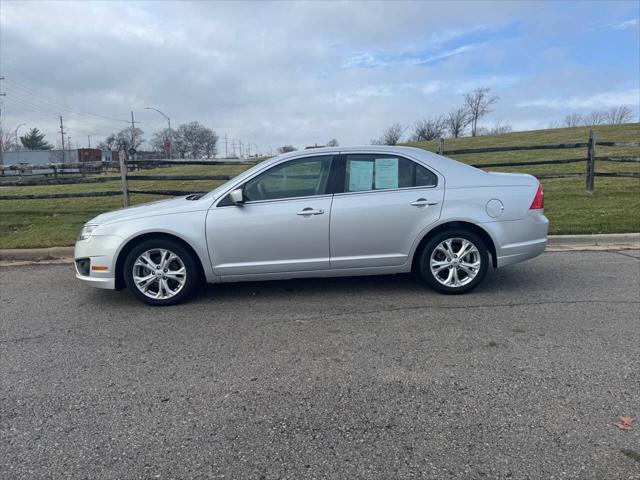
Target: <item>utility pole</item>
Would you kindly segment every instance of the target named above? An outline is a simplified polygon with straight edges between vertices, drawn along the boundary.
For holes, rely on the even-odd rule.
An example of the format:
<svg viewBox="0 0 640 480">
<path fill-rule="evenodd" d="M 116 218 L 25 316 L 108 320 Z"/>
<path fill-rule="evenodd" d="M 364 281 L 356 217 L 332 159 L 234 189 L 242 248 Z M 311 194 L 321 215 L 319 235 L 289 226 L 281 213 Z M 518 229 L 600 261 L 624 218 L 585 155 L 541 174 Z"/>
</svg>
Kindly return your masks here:
<svg viewBox="0 0 640 480">
<path fill-rule="evenodd" d="M 88 141 L 88 147 L 90 150 L 91 146 L 91 140 L 90 142 L 91 135 L 87 135 Z"/>
<path fill-rule="evenodd" d="M 250 160 L 251 154 L 251 144 L 249 141 L 247 144 L 247 156 Z"/>
<path fill-rule="evenodd" d="M 3 156 L 4 149 L 5 147 L 3 141 L 3 137 L 5 136 L 0 136 L 0 165 L 4 165 Z M 3 104 L 4 103 L 0 102 L 0 132 L 2 132 L 2 122 Z M 5 78 L 4 76 L 0 76 L 0 97 L 2 97 L 6 96 L 6 93 L 2 92 L 1 81 Z M 3 170 L 3 174 L 4 176 L 4 172 Z"/>
<path fill-rule="evenodd" d="M 135 127 L 134 114 L 132 110 L 131 113 L 131 146 L 134 150 L 135 152 Z M 133 158 L 134 162 L 136 162 L 137 158 L 137 153 L 138 152 L 134 153 Z"/>
<path fill-rule="evenodd" d="M 61 115 L 60 118 L 60 126 L 61 138 L 62 158 L 62 163 L 65 163 L 65 140 L 64 135 L 65 137 L 65 132 L 63 126 L 63 119 Z"/>
<path fill-rule="evenodd" d="M 25 126 L 26 124 L 24 123 L 20 123 L 16 128 L 14 133 L 16 146 L 17 156 L 17 163 L 20 163 L 20 150 L 18 140 L 18 131 L 21 126 Z"/>
<path fill-rule="evenodd" d="M 228 138 L 226 132 L 224 136 L 225 150 L 225 158 L 228 158 Z"/>
</svg>

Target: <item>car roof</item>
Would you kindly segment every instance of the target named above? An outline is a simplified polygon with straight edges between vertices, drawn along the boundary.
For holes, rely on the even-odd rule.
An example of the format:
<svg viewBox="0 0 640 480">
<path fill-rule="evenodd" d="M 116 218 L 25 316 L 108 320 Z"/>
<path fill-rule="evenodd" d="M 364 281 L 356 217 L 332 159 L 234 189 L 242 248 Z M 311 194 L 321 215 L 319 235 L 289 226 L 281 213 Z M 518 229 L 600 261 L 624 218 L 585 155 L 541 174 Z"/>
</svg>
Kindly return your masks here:
<svg viewBox="0 0 640 480">
<path fill-rule="evenodd" d="M 475 177 L 479 174 L 486 173 L 468 165 L 421 148 L 402 146 L 374 145 L 366 145 L 362 146 L 351 146 L 321 147 L 295 151 L 280 155 L 268 161 L 271 163 L 278 163 L 284 159 L 294 158 L 320 154 L 357 153 L 375 153 L 396 154 L 405 156 L 422 162 L 433 169 L 443 174 Z"/>
</svg>

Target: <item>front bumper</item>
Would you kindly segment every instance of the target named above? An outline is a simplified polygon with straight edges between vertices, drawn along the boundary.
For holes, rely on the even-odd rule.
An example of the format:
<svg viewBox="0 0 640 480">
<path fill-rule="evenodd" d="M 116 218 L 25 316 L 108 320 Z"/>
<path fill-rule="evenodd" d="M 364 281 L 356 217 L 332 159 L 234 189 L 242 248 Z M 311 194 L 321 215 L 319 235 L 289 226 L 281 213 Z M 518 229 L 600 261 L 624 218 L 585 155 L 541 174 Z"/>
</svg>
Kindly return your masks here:
<svg viewBox="0 0 640 480">
<path fill-rule="evenodd" d="M 76 278 L 85 282 L 86 284 L 96 288 L 105 289 L 115 289 L 115 277 L 110 278 L 106 278 L 87 276 L 82 275 L 76 272 Z"/>
<path fill-rule="evenodd" d="M 118 250 L 123 241 L 121 237 L 113 235 L 95 235 L 87 239 L 76 242 L 74 251 L 76 278 L 93 287 L 105 289 L 115 289 L 115 270 Z M 85 259 L 89 259 L 89 265 L 88 272 L 80 270 L 76 261 Z"/>
</svg>

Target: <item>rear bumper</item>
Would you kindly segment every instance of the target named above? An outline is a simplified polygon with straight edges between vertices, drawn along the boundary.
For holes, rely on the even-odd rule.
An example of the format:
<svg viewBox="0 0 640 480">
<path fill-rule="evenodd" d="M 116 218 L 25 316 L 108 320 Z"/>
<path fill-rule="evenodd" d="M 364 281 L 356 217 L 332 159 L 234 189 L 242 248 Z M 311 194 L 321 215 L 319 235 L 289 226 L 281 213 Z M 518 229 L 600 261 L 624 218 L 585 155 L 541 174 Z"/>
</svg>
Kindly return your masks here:
<svg viewBox="0 0 640 480">
<path fill-rule="evenodd" d="M 507 245 L 501 249 L 501 254 L 497 255 L 497 267 L 502 267 L 510 265 L 533 258 L 543 253 L 547 244 L 547 239 L 543 238 L 517 244 Z"/>
<path fill-rule="evenodd" d="M 492 223 L 491 229 L 496 246 L 496 261 L 497 267 L 503 267 L 533 258 L 543 253 L 546 247 L 549 222 L 542 210 L 529 211 L 525 218 L 518 220 Z"/>
</svg>

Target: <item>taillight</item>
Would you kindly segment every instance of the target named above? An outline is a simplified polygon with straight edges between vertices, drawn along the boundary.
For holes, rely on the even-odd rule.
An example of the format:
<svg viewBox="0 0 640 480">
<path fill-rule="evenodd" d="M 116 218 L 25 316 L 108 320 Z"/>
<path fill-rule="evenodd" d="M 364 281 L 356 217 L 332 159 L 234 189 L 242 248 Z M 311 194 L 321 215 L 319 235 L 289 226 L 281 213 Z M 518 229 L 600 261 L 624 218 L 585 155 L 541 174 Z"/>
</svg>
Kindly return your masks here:
<svg viewBox="0 0 640 480">
<path fill-rule="evenodd" d="M 530 209 L 543 209 L 544 207 L 544 196 L 542 186 L 543 185 L 539 184 L 538 187 L 536 194 L 530 207 Z"/>
</svg>

